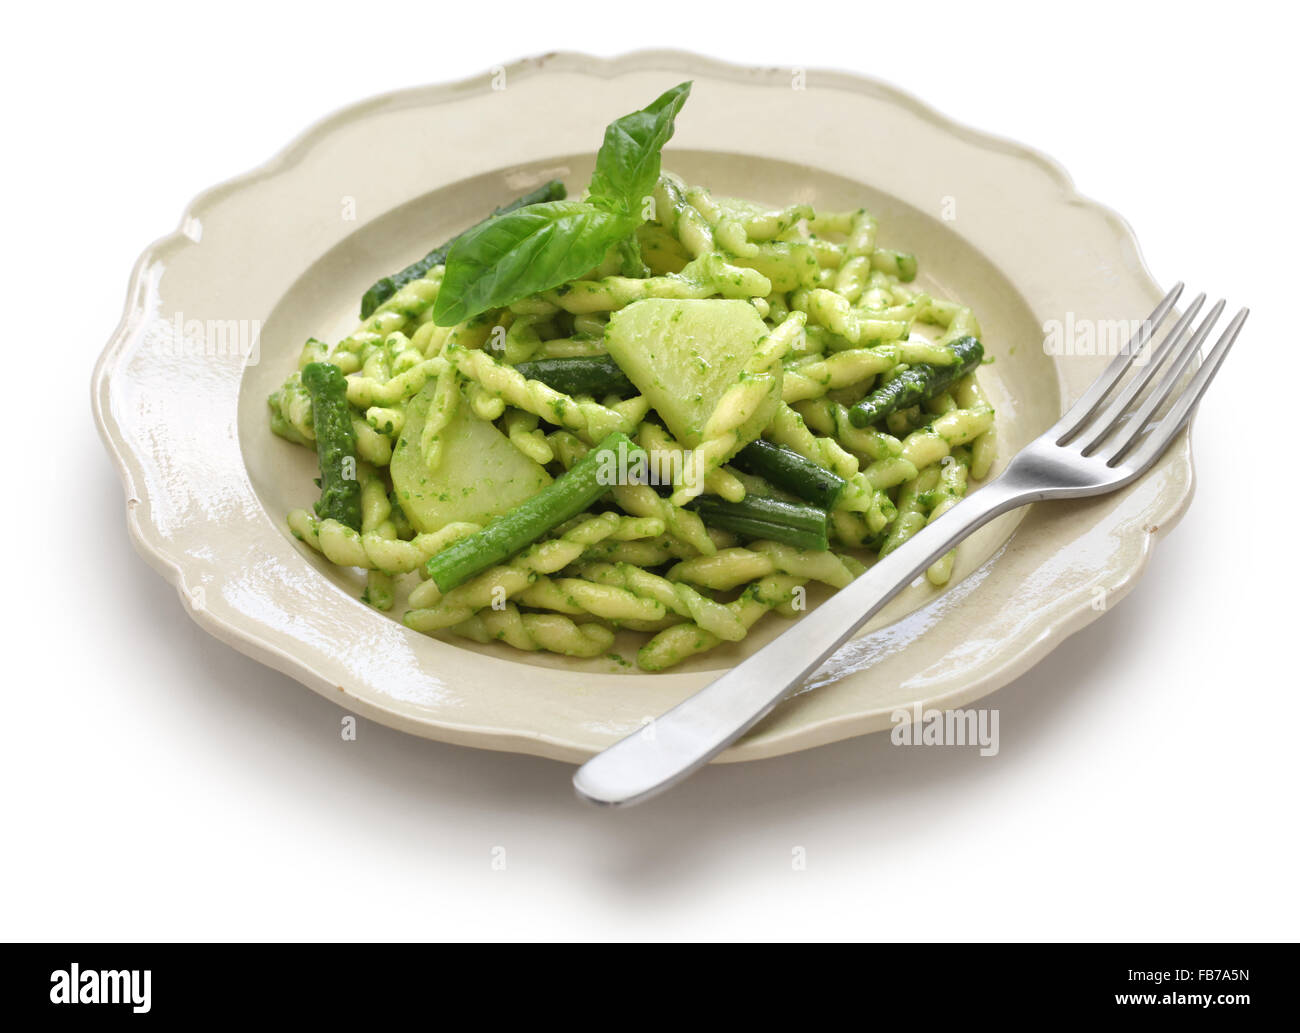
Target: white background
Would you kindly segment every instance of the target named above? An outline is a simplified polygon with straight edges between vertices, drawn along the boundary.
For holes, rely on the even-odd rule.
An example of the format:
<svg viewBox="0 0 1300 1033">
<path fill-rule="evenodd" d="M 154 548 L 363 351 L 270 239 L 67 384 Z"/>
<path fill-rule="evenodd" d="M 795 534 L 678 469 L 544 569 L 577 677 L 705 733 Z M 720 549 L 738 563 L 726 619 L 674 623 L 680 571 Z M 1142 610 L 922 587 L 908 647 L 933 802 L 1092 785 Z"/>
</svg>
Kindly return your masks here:
<svg viewBox="0 0 1300 1033">
<path fill-rule="evenodd" d="M 6 399 L 4 656 L 0 934 L 8 938 L 1296 938 L 1296 478 L 1296 187 L 1294 26 L 1278 23 L 1284 6 L 1055 5 L 602 3 L 592 4 L 177 5 L 21 5 L 7 13 L 3 179 Z M 134 554 L 125 530 L 122 489 L 91 424 L 90 367 L 119 318 L 130 268 L 146 244 L 171 230 L 192 194 L 256 165 L 332 109 L 387 89 L 467 76 L 519 56 L 564 48 L 605 54 L 677 44 L 746 64 L 843 68 L 890 80 L 964 123 L 1034 145 L 1063 162 L 1083 191 L 1129 218 L 1155 276 L 1253 305 L 1253 318 L 1195 425 L 1198 496 L 1128 599 L 988 702 L 1001 710 L 1001 755 L 896 748 L 880 735 L 766 762 L 708 770 L 671 796 L 622 813 L 579 806 L 562 764 L 427 743 L 362 721 L 356 743 L 341 742 L 337 707 L 211 639 L 186 618 L 173 590 Z M 507 869 L 492 870 L 493 848 L 505 847 Z"/>
</svg>

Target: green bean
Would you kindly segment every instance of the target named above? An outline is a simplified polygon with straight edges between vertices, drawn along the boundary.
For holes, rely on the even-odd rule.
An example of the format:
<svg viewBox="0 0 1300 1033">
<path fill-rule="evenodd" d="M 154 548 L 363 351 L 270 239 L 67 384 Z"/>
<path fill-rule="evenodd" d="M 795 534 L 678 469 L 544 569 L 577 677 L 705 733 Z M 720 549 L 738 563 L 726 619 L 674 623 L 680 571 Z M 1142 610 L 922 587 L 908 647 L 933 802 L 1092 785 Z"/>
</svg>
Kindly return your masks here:
<svg viewBox="0 0 1300 1033">
<path fill-rule="evenodd" d="M 983 356 L 983 346 L 977 338 L 967 335 L 950 344 L 956 360 L 950 365 L 940 366 L 923 363 L 911 366 L 886 383 L 874 390 L 849 410 L 850 420 L 855 427 L 867 427 L 899 411 L 919 404 L 940 394 L 963 376 L 979 365 Z"/>
<path fill-rule="evenodd" d="M 518 363 L 515 368 L 528 379 L 539 381 L 556 390 L 572 396 L 584 395 L 599 398 L 612 394 L 625 398 L 637 394 L 637 390 L 610 355 L 588 355 L 584 356 L 545 358 Z"/>
<path fill-rule="evenodd" d="M 444 593 L 525 548 L 562 523 L 587 509 L 619 482 L 618 471 L 629 469 L 642 452 L 624 433 L 614 432 L 606 437 L 558 479 L 512 510 L 495 518 L 479 532 L 456 542 L 430 559 L 426 565 L 428 575 Z"/>
<path fill-rule="evenodd" d="M 805 503 L 796 503 L 751 494 L 739 502 L 728 502 L 715 496 L 705 495 L 697 497 L 690 505 L 707 525 L 752 539 L 766 539 L 807 549 L 828 550 L 828 517 L 826 511 Z"/>
<path fill-rule="evenodd" d="M 356 531 L 360 530 L 362 521 L 361 488 L 357 473 L 357 440 L 346 392 L 346 378 L 338 367 L 328 363 L 310 362 L 302 370 L 302 383 L 311 396 L 312 417 L 321 474 L 320 480 L 321 498 L 315 505 L 315 513 L 322 519 L 334 519 Z"/>
<path fill-rule="evenodd" d="M 777 487 L 782 488 L 824 509 L 832 509 L 849 482 L 791 450 L 759 438 L 743 448 L 731 461 L 733 465 L 745 472 L 762 477 Z"/>
</svg>

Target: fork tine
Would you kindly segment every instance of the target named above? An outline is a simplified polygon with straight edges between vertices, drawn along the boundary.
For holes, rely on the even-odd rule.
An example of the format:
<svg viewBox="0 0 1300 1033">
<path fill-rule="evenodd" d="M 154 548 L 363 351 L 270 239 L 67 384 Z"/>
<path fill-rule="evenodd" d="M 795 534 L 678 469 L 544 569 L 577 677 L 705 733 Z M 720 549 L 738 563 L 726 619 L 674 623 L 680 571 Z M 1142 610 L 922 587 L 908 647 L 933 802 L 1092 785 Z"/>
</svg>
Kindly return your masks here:
<svg viewBox="0 0 1300 1033">
<path fill-rule="evenodd" d="M 1111 456 L 1118 456 L 1126 452 L 1147 426 L 1155 413 L 1172 395 L 1183 373 L 1217 322 L 1226 302 L 1220 299 L 1203 320 L 1185 346 L 1180 344 L 1178 353 L 1174 355 L 1169 367 L 1139 408 L 1131 414 L 1127 423 L 1105 447 L 1105 451 Z"/>
<path fill-rule="evenodd" d="M 1085 422 L 1103 402 L 1128 368 L 1134 356 L 1140 353 L 1152 335 L 1164 320 L 1181 294 L 1184 285 L 1180 280 L 1153 310 L 1136 333 L 1120 351 L 1103 373 L 1056 424 L 1062 430 L 1056 441 L 1058 445 L 1066 443 L 1077 434 Z"/>
<path fill-rule="evenodd" d="M 1115 428 L 1119 419 L 1139 395 L 1145 386 L 1161 368 L 1167 357 L 1181 348 L 1186 335 L 1205 300 L 1205 294 L 1201 293 L 1193 301 L 1151 356 L 1147 364 L 1132 377 L 1118 394 L 1097 417 L 1090 421 L 1091 436 L 1079 446 L 1085 456 L 1090 455 Z"/>
<path fill-rule="evenodd" d="M 1131 441 L 1107 463 L 1112 466 L 1122 461 L 1137 472 L 1143 471 L 1159 457 L 1172 439 L 1188 421 L 1193 410 L 1207 389 L 1237 337 L 1249 313 L 1249 308 L 1242 308 L 1233 318 L 1190 383 L 1155 429 L 1142 442 L 1131 458 L 1124 460 L 1124 451 L 1131 447 Z M 1223 306 L 1221 302 L 1213 316 Z"/>
</svg>

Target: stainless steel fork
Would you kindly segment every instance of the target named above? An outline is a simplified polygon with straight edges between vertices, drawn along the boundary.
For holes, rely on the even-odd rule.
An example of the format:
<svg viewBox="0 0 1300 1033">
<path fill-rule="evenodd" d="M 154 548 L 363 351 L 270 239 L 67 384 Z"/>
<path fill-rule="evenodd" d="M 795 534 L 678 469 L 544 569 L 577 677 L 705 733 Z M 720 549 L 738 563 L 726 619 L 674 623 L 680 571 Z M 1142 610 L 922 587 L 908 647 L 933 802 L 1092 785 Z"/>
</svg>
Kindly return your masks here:
<svg viewBox="0 0 1300 1033">
<path fill-rule="evenodd" d="M 578 795 L 600 805 L 625 805 L 642 801 L 687 777 L 763 718 L 789 691 L 801 684 L 899 591 L 962 539 L 1000 514 L 1032 502 L 1098 495 L 1119 489 L 1148 471 L 1186 422 L 1239 334 L 1249 310 L 1239 311 L 1193 376 L 1183 375 L 1224 309 L 1221 299 L 1189 337 L 1189 331 L 1204 302 L 1204 293 L 1195 299 L 1158 347 L 1147 347 L 1182 292 L 1181 282 L 1164 298 L 1103 373 L 1057 423 L 1016 455 L 1000 476 L 939 517 L 786 632 L 727 673 L 656 720 L 652 729 L 633 733 L 582 765 L 573 778 Z M 1145 390 L 1158 373 L 1164 374 L 1154 387 Z M 1147 350 L 1145 365 L 1133 360 Z"/>
</svg>

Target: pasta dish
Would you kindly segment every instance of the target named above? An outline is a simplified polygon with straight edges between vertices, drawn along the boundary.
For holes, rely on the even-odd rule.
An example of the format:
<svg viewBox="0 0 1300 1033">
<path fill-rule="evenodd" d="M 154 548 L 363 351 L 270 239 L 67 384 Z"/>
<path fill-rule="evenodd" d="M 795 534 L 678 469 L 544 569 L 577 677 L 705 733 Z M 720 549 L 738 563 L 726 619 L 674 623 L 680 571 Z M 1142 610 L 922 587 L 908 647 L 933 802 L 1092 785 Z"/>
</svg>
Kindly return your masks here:
<svg viewBox="0 0 1300 1033">
<path fill-rule="evenodd" d="M 995 414 L 977 379 L 985 355 L 978 322 L 968 307 L 917 288 L 915 256 L 877 244 L 878 224 L 868 210 L 825 211 L 715 195 L 662 169 L 660 156 L 691 89 L 685 82 L 607 128 L 586 193 L 572 200 L 560 181 L 545 183 L 366 291 L 357 328 L 335 344 L 308 339 L 296 369 L 269 400 L 271 426 L 279 436 L 317 451 L 320 500 L 287 516 L 292 534 L 335 564 L 366 570 L 365 602 L 418 630 L 585 658 L 611 653 L 619 630 L 641 634 L 637 666 L 655 672 L 745 634 L 768 612 L 792 617 L 805 608 L 809 581 L 840 588 L 960 500 L 996 458 Z M 951 553 L 926 572 L 936 587 L 951 577 Z"/>
</svg>

